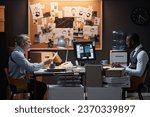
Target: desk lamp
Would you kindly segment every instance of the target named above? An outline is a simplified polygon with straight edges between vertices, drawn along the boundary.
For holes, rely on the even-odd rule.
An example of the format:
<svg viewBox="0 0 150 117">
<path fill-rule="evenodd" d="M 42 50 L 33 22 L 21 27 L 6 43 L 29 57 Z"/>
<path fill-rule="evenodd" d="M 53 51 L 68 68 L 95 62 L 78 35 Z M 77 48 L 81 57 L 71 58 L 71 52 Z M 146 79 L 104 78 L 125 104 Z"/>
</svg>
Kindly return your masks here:
<svg viewBox="0 0 150 117">
<path fill-rule="evenodd" d="M 60 48 L 65 49 L 66 47 L 66 55 L 65 62 L 67 62 L 68 56 L 68 39 L 66 44 L 65 42 L 65 40 L 64 36 L 62 36 L 58 39 L 58 43 L 57 47 Z"/>
<path fill-rule="evenodd" d="M 65 45 L 65 40 L 64 36 L 62 36 L 59 38 L 58 39 L 57 47 L 60 48 L 65 48 L 66 44 Z"/>
<path fill-rule="evenodd" d="M 73 63 L 72 65 L 71 61 L 68 61 L 68 39 L 66 44 L 65 41 L 64 36 L 61 36 L 58 40 L 58 46 L 56 47 L 60 48 L 64 48 L 65 49 L 66 47 L 66 55 L 65 62 L 60 65 L 64 68 L 68 68 L 73 67 Z"/>
</svg>

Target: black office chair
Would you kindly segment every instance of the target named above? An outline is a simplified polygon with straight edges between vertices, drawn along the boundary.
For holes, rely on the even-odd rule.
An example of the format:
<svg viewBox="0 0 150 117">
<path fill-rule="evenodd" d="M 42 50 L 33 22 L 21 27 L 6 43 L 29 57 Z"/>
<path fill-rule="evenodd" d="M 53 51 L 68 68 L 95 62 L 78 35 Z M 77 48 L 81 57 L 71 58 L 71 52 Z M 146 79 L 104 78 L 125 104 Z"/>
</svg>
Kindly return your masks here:
<svg viewBox="0 0 150 117">
<path fill-rule="evenodd" d="M 13 99 L 14 95 L 14 94 L 18 94 L 21 93 L 19 94 L 24 93 L 30 93 L 31 96 L 32 92 L 28 90 L 27 80 L 26 82 L 26 80 L 22 78 L 23 79 L 13 79 L 9 76 L 8 69 L 9 68 L 4 68 L 5 73 L 7 78 L 10 91 L 11 95 L 7 98 L 9 99 Z"/>
<path fill-rule="evenodd" d="M 147 74 L 148 70 L 148 68 L 143 75 L 144 76 L 138 77 L 136 77 L 134 76 L 130 78 L 130 88 L 123 88 L 122 91 L 122 99 L 125 100 L 126 98 L 126 94 L 125 96 L 126 92 L 128 93 L 129 92 L 137 92 L 140 100 L 143 100 L 142 91 L 143 90 L 145 85 L 144 84 Z"/>
</svg>

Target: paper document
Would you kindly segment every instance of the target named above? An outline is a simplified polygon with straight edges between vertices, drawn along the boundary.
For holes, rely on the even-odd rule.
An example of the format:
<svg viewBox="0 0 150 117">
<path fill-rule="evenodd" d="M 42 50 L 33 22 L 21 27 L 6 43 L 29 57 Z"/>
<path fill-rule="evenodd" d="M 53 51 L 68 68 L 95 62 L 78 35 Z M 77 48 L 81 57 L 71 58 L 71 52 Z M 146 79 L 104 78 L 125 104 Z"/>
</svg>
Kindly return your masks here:
<svg viewBox="0 0 150 117">
<path fill-rule="evenodd" d="M 58 54 L 58 52 L 55 52 L 54 56 L 50 59 L 54 60 L 55 58 Z"/>
<path fill-rule="evenodd" d="M 126 69 L 122 67 L 120 68 L 110 68 L 107 70 L 122 70 Z"/>
</svg>

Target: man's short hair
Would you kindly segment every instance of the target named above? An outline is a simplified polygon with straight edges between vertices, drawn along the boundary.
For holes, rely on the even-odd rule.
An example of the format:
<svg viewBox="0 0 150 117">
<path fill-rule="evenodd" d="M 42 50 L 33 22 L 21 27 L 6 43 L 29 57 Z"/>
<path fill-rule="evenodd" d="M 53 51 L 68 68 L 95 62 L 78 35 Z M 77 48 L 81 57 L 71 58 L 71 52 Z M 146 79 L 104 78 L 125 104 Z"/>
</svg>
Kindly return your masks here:
<svg viewBox="0 0 150 117">
<path fill-rule="evenodd" d="M 17 36 L 15 40 L 15 43 L 19 46 L 23 46 L 26 41 L 27 39 L 28 41 L 29 36 L 26 34 L 21 34 Z"/>
<path fill-rule="evenodd" d="M 138 34 L 137 33 L 133 33 L 129 35 L 128 35 L 130 40 L 132 40 L 136 46 L 140 44 L 140 38 Z"/>
</svg>

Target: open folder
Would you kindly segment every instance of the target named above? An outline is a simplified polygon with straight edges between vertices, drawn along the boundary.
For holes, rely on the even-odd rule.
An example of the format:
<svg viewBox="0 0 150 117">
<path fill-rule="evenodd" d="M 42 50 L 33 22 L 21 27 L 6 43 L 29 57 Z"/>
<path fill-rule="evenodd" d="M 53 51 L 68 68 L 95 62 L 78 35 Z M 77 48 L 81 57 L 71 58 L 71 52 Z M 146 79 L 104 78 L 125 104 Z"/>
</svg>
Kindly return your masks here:
<svg viewBox="0 0 150 117">
<path fill-rule="evenodd" d="M 61 63 L 62 61 L 62 60 L 58 54 L 58 52 L 53 52 L 53 55 L 51 59 L 53 60 L 53 62 L 57 63 Z"/>
<path fill-rule="evenodd" d="M 52 69 L 56 68 L 55 67 L 55 64 L 52 63 L 61 63 L 62 61 L 62 60 L 58 54 L 58 52 L 51 52 L 52 54 L 53 55 L 48 58 L 52 60 L 50 66 L 46 66 L 47 70 Z M 52 68 L 52 66 L 53 66 L 53 67 Z"/>
</svg>

